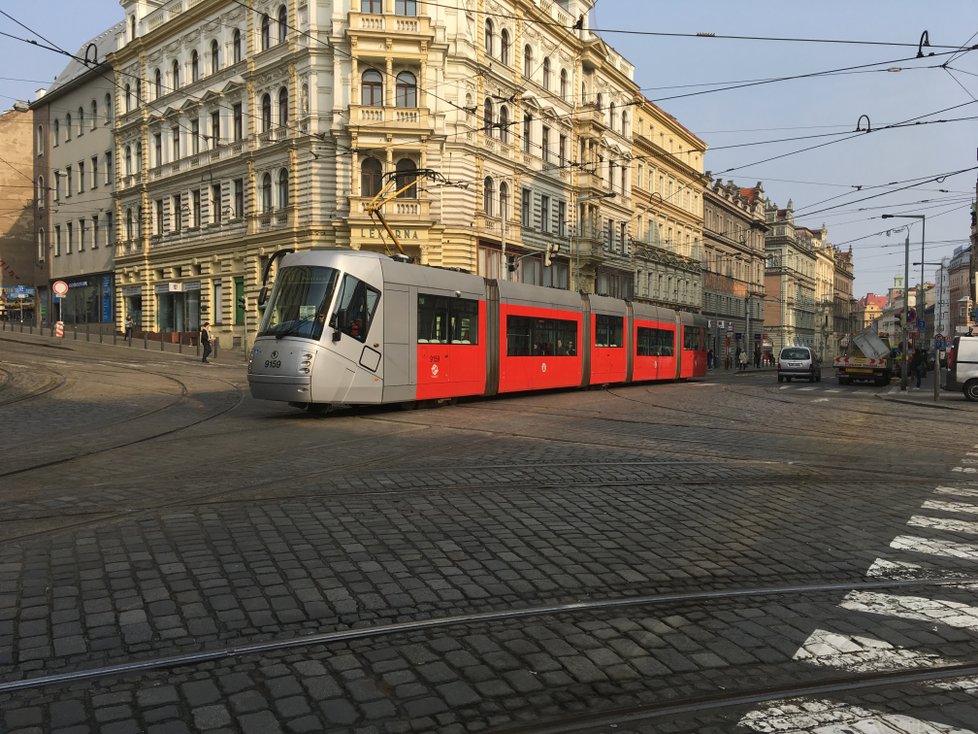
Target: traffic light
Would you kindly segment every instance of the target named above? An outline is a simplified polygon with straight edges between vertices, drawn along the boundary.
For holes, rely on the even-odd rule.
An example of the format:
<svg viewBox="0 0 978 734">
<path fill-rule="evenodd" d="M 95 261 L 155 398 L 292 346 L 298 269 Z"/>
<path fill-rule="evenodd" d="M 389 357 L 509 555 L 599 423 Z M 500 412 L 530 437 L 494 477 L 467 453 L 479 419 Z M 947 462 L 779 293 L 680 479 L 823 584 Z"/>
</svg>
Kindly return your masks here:
<svg viewBox="0 0 978 734">
<path fill-rule="evenodd" d="M 242 295 L 238 297 L 237 302 L 238 307 L 242 309 L 246 309 L 246 297 Z"/>
<path fill-rule="evenodd" d="M 509 272 L 515 272 L 517 269 L 517 258 L 514 256 L 507 256 L 507 265 Z"/>
<path fill-rule="evenodd" d="M 560 248 L 559 243 L 552 243 L 547 246 L 545 252 L 544 259 L 544 263 L 547 267 L 551 266 L 553 257 L 559 252 Z"/>
</svg>

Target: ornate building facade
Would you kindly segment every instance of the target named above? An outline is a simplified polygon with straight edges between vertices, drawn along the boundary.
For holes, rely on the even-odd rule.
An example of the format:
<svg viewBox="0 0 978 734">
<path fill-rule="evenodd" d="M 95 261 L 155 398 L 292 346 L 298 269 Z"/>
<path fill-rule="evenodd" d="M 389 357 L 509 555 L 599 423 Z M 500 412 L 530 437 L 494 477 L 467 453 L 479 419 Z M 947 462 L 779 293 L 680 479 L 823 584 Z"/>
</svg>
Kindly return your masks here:
<svg viewBox="0 0 978 734">
<path fill-rule="evenodd" d="M 710 345 L 714 352 L 728 363 L 739 349 L 770 351 L 772 343 L 764 330 L 765 296 L 764 268 L 766 223 L 761 182 L 751 188 L 742 188 L 730 181 L 724 183 L 719 179 L 710 182 L 708 177 L 704 193 L 704 250 L 702 263 L 703 279 L 703 312 L 710 320 Z"/>
<path fill-rule="evenodd" d="M 764 324 L 766 332 L 770 334 L 775 354 L 784 346 L 800 345 L 816 348 L 816 261 L 815 246 L 825 235 L 794 224 L 793 203 L 789 200 L 787 207 L 782 209 L 772 202 L 766 202 L 765 210 L 766 222 L 770 229 L 765 239 L 766 262 L 765 273 L 766 306 Z"/>
</svg>

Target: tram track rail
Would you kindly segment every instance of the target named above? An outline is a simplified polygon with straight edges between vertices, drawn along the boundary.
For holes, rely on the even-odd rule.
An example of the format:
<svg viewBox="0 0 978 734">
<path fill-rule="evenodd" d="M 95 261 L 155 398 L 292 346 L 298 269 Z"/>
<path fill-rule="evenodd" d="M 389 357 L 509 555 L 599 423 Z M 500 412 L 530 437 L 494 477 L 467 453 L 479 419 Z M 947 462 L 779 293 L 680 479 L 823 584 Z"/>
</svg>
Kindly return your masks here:
<svg viewBox="0 0 978 734">
<path fill-rule="evenodd" d="M 49 369 L 45 371 L 55 373 L 46 382 L 40 385 L 19 385 L 23 375 L 22 370 L 11 370 L 12 365 L 9 361 L 6 365 L 0 364 L 0 374 L 5 375 L 5 379 L 0 379 L 0 408 L 26 401 L 39 398 L 54 392 L 67 384 L 68 380 L 67 376 Z M 16 391 L 21 389 L 22 393 L 7 397 L 3 394 L 8 390 Z M 29 368 L 24 364 L 23 369 L 31 369 L 35 377 L 37 373 L 36 368 Z"/>
</svg>

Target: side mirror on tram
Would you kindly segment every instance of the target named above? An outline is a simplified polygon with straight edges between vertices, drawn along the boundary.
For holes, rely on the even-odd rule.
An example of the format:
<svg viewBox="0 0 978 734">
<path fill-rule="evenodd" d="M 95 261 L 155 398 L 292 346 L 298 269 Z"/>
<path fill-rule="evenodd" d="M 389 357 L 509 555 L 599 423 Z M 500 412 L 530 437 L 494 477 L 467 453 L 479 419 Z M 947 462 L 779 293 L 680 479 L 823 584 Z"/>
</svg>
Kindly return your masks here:
<svg viewBox="0 0 978 734">
<path fill-rule="evenodd" d="M 259 292 L 257 299 L 257 306 L 261 307 L 266 303 L 267 299 L 267 286 L 262 286 Z"/>
<path fill-rule="evenodd" d="M 347 314 L 346 309 L 338 309 L 335 313 L 331 322 L 333 328 L 332 341 L 337 342 L 341 340 L 342 333 L 346 326 Z"/>
</svg>

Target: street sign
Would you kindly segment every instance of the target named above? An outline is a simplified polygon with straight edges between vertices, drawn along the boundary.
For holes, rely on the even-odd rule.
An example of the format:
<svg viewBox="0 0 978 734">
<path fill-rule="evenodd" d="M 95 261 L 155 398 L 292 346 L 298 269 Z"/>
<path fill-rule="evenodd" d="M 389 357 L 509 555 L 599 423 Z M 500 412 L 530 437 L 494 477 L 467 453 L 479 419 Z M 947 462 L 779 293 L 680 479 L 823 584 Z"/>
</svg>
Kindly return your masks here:
<svg viewBox="0 0 978 734">
<path fill-rule="evenodd" d="M 919 319 L 917 322 L 917 326 L 918 330 L 922 332 L 924 331 L 926 327 L 926 323 L 924 319 Z"/>
<path fill-rule="evenodd" d="M 65 281 L 59 280 L 52 283 L 52 289 L 54 293 L 57 297 L 62 298 L 66 296 L 68 292 L 68 285 Z"/>
</svg>

